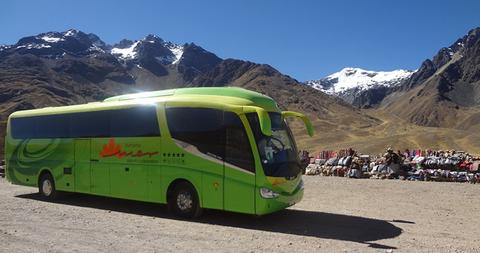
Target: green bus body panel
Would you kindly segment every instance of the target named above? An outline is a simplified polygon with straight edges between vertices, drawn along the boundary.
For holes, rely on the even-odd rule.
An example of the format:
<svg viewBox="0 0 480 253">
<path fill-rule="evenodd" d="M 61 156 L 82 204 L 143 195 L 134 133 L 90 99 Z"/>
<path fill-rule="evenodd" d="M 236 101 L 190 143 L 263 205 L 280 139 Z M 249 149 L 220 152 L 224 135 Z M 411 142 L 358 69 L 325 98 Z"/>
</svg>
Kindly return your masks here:
<svg viewBox="0 0 480 253">
<path fill-rule="evenodd" d="M 90 193 L 91 177 L 91 168 L 90 153 L 91 143 L 90 139 L 77 139 L 74 141 L 75 149 L 75 161 L 74 165 L 73 172 L 75 179 L 75 192 Z"/>
<path fill-rule="evenodd" d="M 92 164 L 91 165 L 91 179 L 90 192 L 94 194 L 105 196 L 109 196 L 111 195 L 110 186 L 111 188 L 110 175 L 110 168 L 105 166 L 104 164 L 100 164 L 94 163 Z"/>
<path fill-rule="evenodd" d="M 149 186 L 153 180 L 157 184 L 159 179 L 150 180 L 150 175 L 157 175 L 161 177 L 160 167 L 159 166 L 161 155 L 161 144 L 162 142 L 160 137 L 126 137 L 122 138 L 100 138 L 92 139 L 91 158 L 91 192 L 100 195 L 107 195 L 122 198 L 148 201 L 150 196 L 149 191 Z"/>
<path fill-rule="evenodd" d="M 303 189 L 297 189 L 301 179 L 301 174 L 296 179 L 284 181 L 279 178 L 268 178 L 264 175 L 253 134 L 244 113 L 255 112 L 262 114 L 269 112 L 280 112 L 275 102 L 270 98 L 261 94 L 239 88 L 188 88 L 126 95 L 109 98 L 102 102 L 79 105 L 47 108 L 14 112 L 9 118 L 5 143 L 6 171 L 7 180 L 14 184 L 36 187 L 41 173 L 47 171 L 53 175 L 57 190 L 83 193 L 159 203 L 166 203 L 169 186 L 176 180 L 187 180 L 193 185 L 199 195 L 201 207 L 261 215 L 280 210 L 300 201 L 303 195 Z M 156 105 L 161 136 L 147 137 L 82 138 L 76 139 L 13 139 L 10 133 L 10 118 L 127 108 L 146 103 Z M 256 173 L 246 171 L 212 157 L 208 157 L 186 147 L 171 138 L 166 121 L 165 106 L 172 107 L 201 107 L 232 111 L 238 114 L 245 127 L 253 154 Z M 260 187 L 267 187 L 281 193 L 277 199 L 265 199 L 260 196 Z M 264 118 L 266 133 L 270 130 L 269 118 Z"/>
<path fill-rule="evenodd" d="M 225 174 L 225 196 L 224 198 L 225 210 L 246 213 L 255 213 L 255 174 L 246 174 L 245 172 L 234 169 L 230 169 L 226 165 Z"/>
<path fill-rule="evenodd" d="M 192 183 L 195 187 L 200 196 L 201 206 L 206 208 L 223 209 L 223 189 L 224 185 L 223 180 L 223 163 L 220 161 L 216 161 L 212 158 L 209 160 L 203 158 L 184 149 L 179 146 L 170 138 L 170 140 L 166 141 L 166 155 L 162 161 L 164 163 L 163 176 L 166 182 L 171 182 L 177 179 L 184 179 Z"/>
<path fill-rule="evenodd" d="M 8 163 L 8 178 L 12 183 L 30 186 L 37 186 L 39 176 L 42 171 L 49 171 L 55 179 L 56 189 L 67 191 L 74 191 L 74 175 L 64 175 L 64 169 L 72 168 L 74 163 L 74 145 L 71 139 L 62 140 L 60 139 L 47 139 L 25 140 L 7 140 L 9 148 L 7 155 Z"/>
<path fill-rule="evenodd" d="M 116 197 L 123 197 L 129 199 L 147 200 L 148 194 L 148 178 L 149 166 L 140 165 L 134 164 L 130 165 L 122 164 L 107 164 L 109 171 L 110 191 L 110 195 Z"/>
<path fill-rule="evenodd" d="M 224 209 L 224 204 L 223 200 L 224 196 L 224 186 L 225 184 L 223 178 L 223 168 L 218 168 L 222 171 L 218 173 L 202 173 L 202 191 L 203 195 L 202 200 L 202 206 L 214 209 Z"/>
</svg>

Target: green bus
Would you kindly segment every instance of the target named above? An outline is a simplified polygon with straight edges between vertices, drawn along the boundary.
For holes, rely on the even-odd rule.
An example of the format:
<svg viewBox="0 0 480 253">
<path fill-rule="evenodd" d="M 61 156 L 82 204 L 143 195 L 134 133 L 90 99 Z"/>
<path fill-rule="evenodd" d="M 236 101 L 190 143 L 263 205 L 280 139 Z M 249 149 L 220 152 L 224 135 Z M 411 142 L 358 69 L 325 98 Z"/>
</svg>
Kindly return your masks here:
<svg viewBox="0 0 480 253">
<path fill-rule="evenodd" d="M 285 117 L 300 117 L 305 124 L 309 135 L 313 135 L 313 128 L 308 118 L 300 113 L 280 110 L 274 100 L 256 92 L 234 87 L 215 88 L 187 88 L 147 92 L 110 97 L 101 102 L 19 111 L 9 115 L 5 141 L 6 173 L 7 180 L 14 184 L 36 187 L 45 199 L 54 200 L 58 192 L 75 192 L 157 203 L 166 203 L 169 209 L 179 216 L 194 217 L 200 215 L 203 208 L 224 210 L 258 215 L 262 215 L 286 208 L 300 201 L 303 195 L 302 171 L 295 142 L 286 121 Z"/>
</svg>

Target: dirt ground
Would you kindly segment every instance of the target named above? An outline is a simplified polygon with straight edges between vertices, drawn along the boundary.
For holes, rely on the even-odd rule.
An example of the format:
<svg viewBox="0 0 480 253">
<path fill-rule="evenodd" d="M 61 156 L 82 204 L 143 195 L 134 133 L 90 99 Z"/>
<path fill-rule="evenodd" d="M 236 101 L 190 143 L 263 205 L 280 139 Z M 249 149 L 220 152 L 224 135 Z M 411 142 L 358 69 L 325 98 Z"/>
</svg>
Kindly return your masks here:
<svg viewBox="0 0 480 253">
<path fill-rule="evenodd" d="M 215 211 L 208 211 L 197 221 L 184 221 L 175 219 L 167 213 L 165 206 L 138 202 L 75 194 L 64 196 L 57 204 L 38 200 L 37 189 L 12 185 L 0 178 L 0 252 L 273 252 L 480 252 L 480 185 L 453 183 L 415 182 L 392 180 L 359 180 L 329 177 L 305 176 L 305 196 L 302 202 L 284 211 L 262 217 Z"/>
</svg>

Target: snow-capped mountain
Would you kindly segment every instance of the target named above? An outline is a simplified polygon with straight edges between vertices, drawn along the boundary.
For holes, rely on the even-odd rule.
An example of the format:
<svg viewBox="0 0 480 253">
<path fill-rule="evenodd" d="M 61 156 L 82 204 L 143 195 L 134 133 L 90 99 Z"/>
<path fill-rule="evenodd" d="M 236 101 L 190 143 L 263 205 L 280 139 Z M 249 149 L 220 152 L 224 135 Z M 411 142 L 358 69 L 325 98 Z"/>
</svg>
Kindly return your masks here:
<svg viewBox="0 0 480 253">
<path fill-rule="evenodd" d="M 184 80 L 191 81 L 197 76 L 210 70 L 223 60 L 214 54 L 192 43 L 187 43 L 182 45 L 166 41 L 155 35 L 149 35 L 139 40 L 131 40 L 125 39 L 114 45 L 107 44 L 94 34 L 89 34 L 73 29 L 62 32 L 49 32 L 23 38 L 13 45 L 0 45 L 0 58 L 14 54 L 23 55 L 32 55 L 44 58 L 58 60 L 63 63 L 62 69 L 80 68 L 85 67 L 85 62 L 99 60 L 109 65 L 95 67 L 95 69 L 83 70 L 90 74 L 97 71 L 102 72 L 102 77 L 94 77 L 102 79 L 104 74 L 112 70 L 119 70 L 122 74 L 109 77 L 119 81 L 119 75 L 122 82 L 130 83 L 134 82 L 132 73 L 126 73 L 140 69 L 144 70 L 157 77 L 162 76 L 168 76 L 170 72 L 179 72 L 183 78 L 172 78 L 171 82 Z M 149 80 L 153 79 L 146 74 L 140 76 Z M 79 59 L 83 59 L 81 63 L 71 63 Z M 75 73 L 75 70 L 68 70 Z"/>
<path fill-rule="evenodd" d="M 49 32 L 27 37 L 21 39 L 14 45 L 0 45 L 0 53 L 8 51 L 11 53 L 14 52 L 21 54 L 32 54 L 53 59 L 62 59 L 66 57 L 97 57 L 101 55 L 104 57 L 114 57 L 119 63 L 141 66 L 139 67 L 152 66 L 158 64 L 165 65 L 178 64 L 182 58 L 186 45 L 180 45 L 170 42 L 164 40 L 155 35 L 147 35 L 144 39 L 132 41 L 125 39 L 112 46 L 107 44 L 94 34 L 87 34 L 77 30 L 72 29 L 62 32 Z"/>
<path fill-rule="evenodd" d="M 353 68 L 349 67 L 318 80 L 313 80 L 305 82 L 305 84 L 331 95 L 337 96 L 349 103 L 358 106 L 369 106 L 375 103 L 379 99 L 378 96 L 383 96 L 387 89 L 400 85 L 403 81 L 408 79 L 415 71 L 406 70 L 382 71 L 372 71 L 359 68 Z"/>
<path fill-rule="evenodd" d="M 114 46 L 110 51 L 111 54 L 117 57 L 121 61 L 130 61 L 139 59 L 143 55 L 148 55 L 151 57 L 153 57 L 161 63 L 166 65 L 171 64 L 175 64 L 179 62 L 183 54 L 184 50 L 184 46 L 180 45 L 170 42 L 165 41 L 155 35 L 147 35 L 144 39 L 136 41 L 124 40 Z"/>
<path fill-rule="evenodd" d="M 340 71 L 318 80 L 307 81 L 306 84 L 331 95 L 339 95 L 350 90 L 362 91 L 381 86 L 385 86 L 390 87 L 398 85 L 399 83 L 412 75 L 414 71 L 405 70 L 383 71 L 371 71 L 358 68 L 345 68 Z"/>
<path fill-rule="evenodd" d="M 22 54 L 32 54 L 48 58 L 56 59 L 63 58 L 68 55 L 76 57 L 89 56 L 94 56 L 99 54 L 103 54 L 108 50 L 108 46 L 95 35 L 93 34 L 87 34 L 77 30 L 71 29 L 64 32 L 52 32 L 42 33 L 35 36 L 31 36 L 22 38 L 14 45 L 0 46 L 0 52 L 6 53 L 7 51 Z"/>
</svg>

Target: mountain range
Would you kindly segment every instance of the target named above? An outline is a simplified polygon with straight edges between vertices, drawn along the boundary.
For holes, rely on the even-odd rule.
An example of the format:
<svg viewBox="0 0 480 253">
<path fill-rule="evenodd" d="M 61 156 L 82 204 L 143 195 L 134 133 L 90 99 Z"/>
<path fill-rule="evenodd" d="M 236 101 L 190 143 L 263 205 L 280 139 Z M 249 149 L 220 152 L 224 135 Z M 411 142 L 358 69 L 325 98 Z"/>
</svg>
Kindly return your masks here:
<svg viewBox="0 0 480 253">
<path fill-rule="evenodd" d="M 371 71 L 358 68 L 353 68 L 349 67 L 318 80 L 313 80 L 305 82 L 305 84 L 328 94 L 336 96 L 355 106 L 364 107 L 369 107 L 378 103 L 382 100 L 385 95 L 385 91 L 397 86 L 410 77 L 415 71 L 406 70 L 382 71 Z"/>
<path fill-rule="evenodd" d="M 410 122 L 418 125 L 436 127 L 451 127 L 465 129 L 480 123 L 480 116 L 477 112 L 480 101 L 480 28 L 475 28 L 448 47 L 441 48 L 432 59 L 426 59 L 416 71 L 398 70 L 387 72 L 381 72 L 369 71 L 358 68 L 347 68 L 321 79 L 305 82 L 305 84 L 340 98 L 354 106 L 364 108 L 381 108 Z"/>
<path fill-rule="evenodd" d="M 479 105 L 480 101 L 480 52 L 479 27 L 458 40 L 448 48 L 443 48 L 431 59 L 426 59 L 416 71 L 402 70 L 390 72 L 377 72 L 354 68 L 346 68 L 321 80 L 302 83 L 268 65 L 233 59 L 223 59 L 193 43 L 179 44 L 167 41 L 155 35 L 148 35 L 138 40 L 124 39 L 113 45 L 107 44 L 96 35 L 72 29 L 64 32 L 49 32 L 22 38 L 16 44 L 0 46 L 0 127 L 4 128 L 6 118 L 14 111 L 41 107 L 74 104 L 101 100 L 110 96 L 134 92 L 182 87 L 219 86 L 237 86 L 257 91 L 274 98 L 282 109 L 302 111 L 309 115 L 317 132 L 315 138 L 308 138 L 300 122 L 296 121 L 291 122 L 299 147 L 314 151 L 351 146 L 367 153 L 379 152 L 387 146 L 447 148 L 466 149 L 480 153 L 480 138 L 476 130 L 480 129 Z"/>
<path fill-rule="evenodd" d="M 18 110 L 82 103 L 101 100 L 107 97 L 122 94 L 143 91 L 182 87 L 217 86 L 238 86 L 257 91 L 270 96 L 276 100 L 281 108 L 306 112 L 319 127 L 326 124 L 338 125 L 347 120 L 352 123 L 352 127 L 376 124 L 377 120 L 370 117 L 339 99 L 304 85 L 268 65 L 233 59 L 222 59 L 192 42 L 181 45 L 166 41 L 154 35 L 148 35 L 137 41 L 123 40 L 113 45 L 108 45 L 97 36 L 72 29 L 64 32 L 50 32 L 22 38 L 15 44 L 0 47 L 0 118 L 3 128 L 9 114 Z M 297 131 L 302 133 L 300 139 L 305 137 L 303 129 Z M 338 129 L 339 134 L 349 129 Z"/>
</svg>

